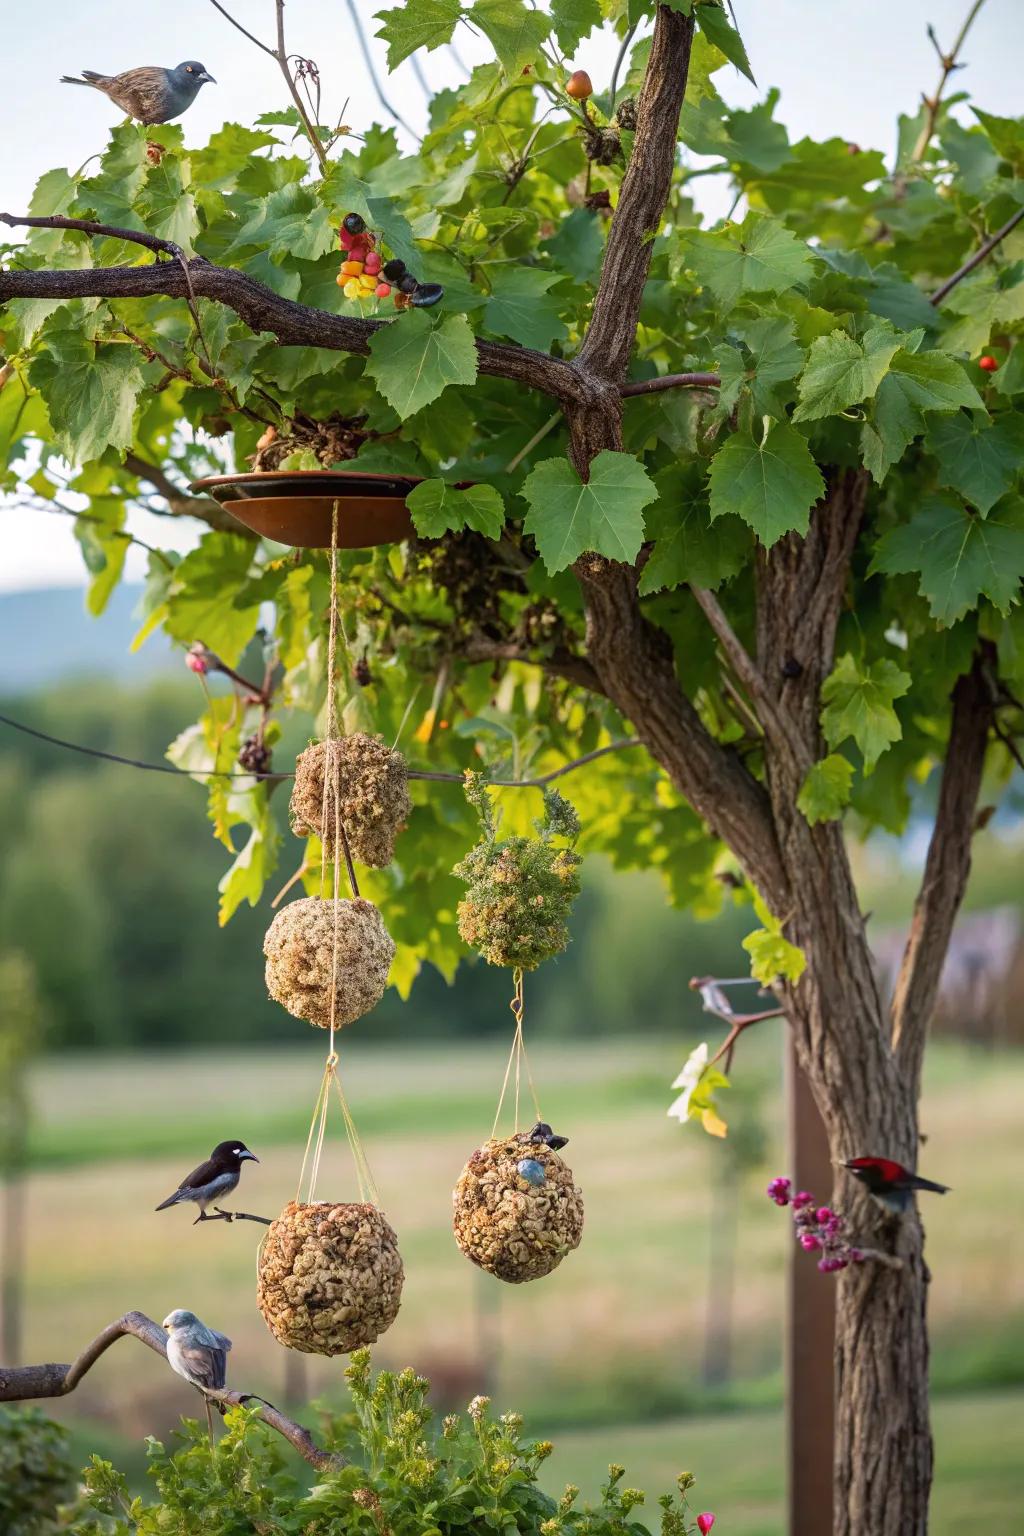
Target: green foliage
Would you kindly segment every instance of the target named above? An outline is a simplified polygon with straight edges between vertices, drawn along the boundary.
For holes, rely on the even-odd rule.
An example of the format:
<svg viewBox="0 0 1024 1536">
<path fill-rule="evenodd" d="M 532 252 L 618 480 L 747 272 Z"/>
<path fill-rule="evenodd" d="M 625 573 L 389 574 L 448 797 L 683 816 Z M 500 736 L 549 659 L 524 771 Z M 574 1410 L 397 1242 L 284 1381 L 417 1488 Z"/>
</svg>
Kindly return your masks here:
<svg viewBox="0 0 1024 1536">
<path fill-rule="evenodd" d="M 438 1426 L 426 1401 L 429 1383 L 410 1369 L 371 1376 L 368 1350 L 358 1350 L 345 1370 L 355 1411 L 343 1416 L 326 1416 L 319 1437 L 339 1458 L 338 1468 L 324 1471 L 307 1492 L 291 1471 L 282 1440 L 260 1422 L 259 1407 L 231 1409 L 225 1417 L 225 1432 L 212 1447 L 204 1426 L 185 1419 L 179 1449 L 173 1452 L 149 1439 L 149 1470 L 157 1498 L 132 1497 L 125 1476 L 96 1455 L 85 1473 L 85 1494 L 66 1529 L 76 1536 L 189 1536 L 199 1528 L 222 1532 L 274 1531 L 282 1536 L 330 1536 L 341 1529 L 353 1536 L 460 1536 L 468 1530 L 511 1536 L 646 1536 L 647 1528 L 630 1517 L 644 1502 L 643 1492 L 621 1486 L 624 1468 L 612 1465 L 596 1507 L 578 1507 L 579 1488 L 571 1487 L 556 1501 L 538 1487 L 538 1471 L 554 1450 L 550 1442 L 526 1439 L 522 1415 L 511 1412 L 492 1418 L 487 1397 L 474 1398 L 464 1415 L 450 1414 Z M 686 1500 L 695 1480 L 686 1472 L 677 1481 L 677 1493 L 659 1499 L 663 1536 L 693 1536 Z"/>
<path fill-rule="evenodd" d="M 497 837 L 497 821 L 489 792 L 480 775 L 466 772 L 466 797 L 477 810 L 484 837 L 455 867 L 452 873 L 467 884 L 468 890 L 458 908 L 459 931 L 464 941 L 477 950 L 490 964 L 531 970 L 565 949 L 569 941 L 567 919 L 580 888 L 579 857 L 572 851 L 581 831 L 578 817 L 571 804 L 552 788 L 544 791 L 544 820 L 536 824 L 537 837 L 515 836 L 500 842 Z M 555 845 L 556 837 L 570 846 Z"/>
<path fill-rule="evenodd" d="M 49 1419 L 37 1408 L 14 1410 L 0 1407 L 0 1527 L 7 1536 L 52 1536 L 66 1527 L 59 1514 L 60 1507 L 72 1498 L 75 1479 L 66 1448 L 67 1431 Z"/>
<path fill-rule="evenodd" d="M 617 204 L 632 142 L 607 166 L 585 154 L 594 126 L 605 130 L 609 81 L 595 80 L 591 125 L 564 92 L 564 62 L 601 25 L 617 36 L 654 16 L 654 0 L 410 0 L 377 13 L 391 68 L 472 28 L 490 56 L 435 96 L 423 142 L 405 154 L 392 131 L 362 122 L 331 146 L 326 173 L 300 153 L 292 108 L 226 126 L 186 153 L 180 127 L 117 126 L 97 162 L 42 177 L 31 210 L 153 228 L 289 298 L 343 316 L 377 316 L 367 355 L 281 345 L 218 304 L 200 300 L 201 339 L 182 300 L 12 300 L 0 318 L 6 364 L 0 395 L 0 486 L 76 512 L 92 611 L 101 611 L 122 577 L 129 509 L 152 490 L 138 470 L 149 462 L 172 484 L 247 467 L 267 424 L 296 441 L 294 462 L 308 467 L 350 452 L 360 467 L 422 476 L 411 504 L 418 545 L 341 554 L 347 635 L 337 701 L 347 727 L 385 735 L 430 773 L 540 774 L 631 731 L 603 694 L 579 694 L 586 625 L 571 566 L 590 552 L 637 565 L 640 600 L 706 726 L 727 747 L 743 738 L 713 638 L 686 587 L 712 587 L 738 636 L 752 635 L 755 553 L 807 532 L 812 508 L 835 478 L 863 466 L 871 473 L 834 672 L 823 690 L 822 730 L 831 755 L 812 767 L 799 800 L 805 816 L 901 829 L 918 784 L 944 756 L 951 688 L 982 635 L 996 645 L 996 670 L 1021 687 L 1020 600 L 1024 545 L 1018 468 L 1024 443 L 1024 231 L 1016 230 L 936 305 L 929 298 L 1020 202 L 1022 124 L 979 111 L 965 128 L 943 103 L 923 156 L 910 160 L 922 119 L 906 117 L 897 162 L 838 138 L 790 141 L 772 91 L 743 111 L 724 100 L 727 64 L 753 76 L 743 44 L 720 0 L 671 0 L 698 23 L 668 209 L 653 238 L 632 371 L 636 378 L 718 369 L 721 390 L 654 392 L 627 400 L 621 451 L 600 453 L 582 479 L 549 399 L 478 369 L 480 342 L 580 354 L 609 229 L 599 203 Z M 310 723 L 323 708 L 327 596 L 324 556 L 210 531 L 188 555 L 153 554 L 136 644 L 162 629 L 181 648 L 200 640 L 234 666 L 265 623 L 264 661 L 278 663 L 277 712 Z M 642 752 L 596 759 L 573 784 L 587 846 L 619 868 L 655 867 L 673 903 L 718 911 L 717 846 Z M 466 809 L 417 784 L 414 812 L 391 869 L 366 876 L 399 946 L 393 980 L 405 994 L 425 961 L 450 978 L 464 953 L 455 915 L 459 887 L 450 872 L 473 836 Z M 221 918 L 264 899 L 279 855 L 280 795 L 245 777 L 208 786 L 209 821 L 223 851 Z M 403 311 L 344 298 L 334 231 L 350 209 L 376 230 L 380 249 L 446 290 L 437 309 Z M 61 230 L 32 230 L 0 257 L 25 269 L 149 263 L 135 246 Z M 234 771 L 255 717 L 243 697 L 233 714 L 209 704 L 170 748 L 173 759 L 195 770 Z M 707 156 L 747 213 L 703 229 L 691 201 L 692 154 Z M 639 98 L 650 43 L 643 26 L 620 75 L 619 97 Z M 528 791 L 509 791 L 502 804 L 516 835 L 524 836 L 533 812 Z M 771 934 L 755 944 L 763 970 L 790 963 Z M 991 349 L 998 371 L 976 367 Z"/>
</svg>

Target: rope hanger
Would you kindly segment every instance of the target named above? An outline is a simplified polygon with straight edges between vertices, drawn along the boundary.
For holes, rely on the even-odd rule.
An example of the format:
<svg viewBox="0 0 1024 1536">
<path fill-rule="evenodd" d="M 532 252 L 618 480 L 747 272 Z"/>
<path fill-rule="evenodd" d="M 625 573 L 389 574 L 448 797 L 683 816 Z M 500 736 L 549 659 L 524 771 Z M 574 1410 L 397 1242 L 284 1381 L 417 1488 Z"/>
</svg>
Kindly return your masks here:
<svg viewBox="0 0 1024 1536">
<path fill-rule="evenodd" d="M 516 967 L 513 972 L 513 997 L 509 1004 L 516 1021 L 513 1043 L 500 1094 L 490 1139 L 495 1139 L 510 1079 L 514 1067 L 514 1134 L 519 1133 L 521 1072 L 524 1067 L 537 1122 L 542 1120 L 538 1098 L 530 1066 L 523 1033 L 524 1000 L 522 967 Z"/>
<path fill-rule="evenodd" d="M 332 867 L 333 927 L 329 1048 L 309 1130 L 296 1193 L 296 1202 L 302 1202 L 304 1185 L 306 1189 L 305 1203 L 314 1204 L 333 1083 L 338 1099 L 355 1168 L 360 1201 L 380 1206 L 379 1194 L 340 1079 L 335 1038 L 336 1028 L 340 882 L 339 851 L 343 854 L 352 898 L 359 898 L 358 885 L 341 816 L 340 795 L 339 722 L 337 712 L 337 645 L 339 614 L 337 563 L 338 501 L 332 506 L 332 537 L 330 553 L 330 620 L 327 665 L 327 709 L 324 760 L 324 784 L 321 811 L 321 899 L 325 899 L 327 879 L 328 814 L 333 799 L 334 837 Z"/>
</svg>

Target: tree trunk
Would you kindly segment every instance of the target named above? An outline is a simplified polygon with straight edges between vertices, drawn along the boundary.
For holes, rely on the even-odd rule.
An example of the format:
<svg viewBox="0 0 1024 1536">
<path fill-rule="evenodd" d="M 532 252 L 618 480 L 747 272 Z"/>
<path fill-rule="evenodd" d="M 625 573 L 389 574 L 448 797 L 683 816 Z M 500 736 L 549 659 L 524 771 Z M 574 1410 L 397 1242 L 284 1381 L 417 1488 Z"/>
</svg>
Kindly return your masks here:
<svg viewBox="0 0 1024 1536">
<path fill-rule="evenodd" d="M 900 1271 L 870 1263 L 849 1268 L 840 1279 L 836 1340 L 837 1422 L 835 1470 L 835 1536 L 926 1536 L 933 1458 L 928 1399 L 928 1341 L 926 1315 L 928 1271 L 923 1258 L 923 1234 L 917 1215 L 910 1213 L 895 1223 L 899 1228 L 896 1247 L 904 1266 Z"/>
</svg>

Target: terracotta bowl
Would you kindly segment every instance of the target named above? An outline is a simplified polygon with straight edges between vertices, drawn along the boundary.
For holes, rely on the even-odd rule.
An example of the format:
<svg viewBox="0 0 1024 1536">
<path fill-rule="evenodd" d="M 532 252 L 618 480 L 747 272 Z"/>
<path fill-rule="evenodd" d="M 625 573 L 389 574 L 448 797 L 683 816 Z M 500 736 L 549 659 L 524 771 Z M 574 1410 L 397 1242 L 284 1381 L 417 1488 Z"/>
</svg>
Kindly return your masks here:
<svg viewBox="0 0 1024 1536">
<path fill-rule="evenodd" d="M 421 481 L 416 477 L 330 471 L 274 471 L 202 478 L 190 485 L 193 492 L 210 496 L 225 506 L 237 520 L 261 536 L 277 542 L 300 548 L 329 548 L 331 544 L 332 512 L 336 501 L 338 508 L 338 548 L 365 548 L 400 542 L 415 534 L 405 502 L 409 492 Z"/>
</svg>

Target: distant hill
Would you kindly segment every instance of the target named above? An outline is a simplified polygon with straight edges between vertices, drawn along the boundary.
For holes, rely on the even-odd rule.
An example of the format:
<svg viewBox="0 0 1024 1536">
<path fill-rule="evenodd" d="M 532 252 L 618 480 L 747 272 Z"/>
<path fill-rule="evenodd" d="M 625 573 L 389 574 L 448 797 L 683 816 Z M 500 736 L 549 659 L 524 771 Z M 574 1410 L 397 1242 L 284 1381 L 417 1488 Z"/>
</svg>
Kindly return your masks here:
<svg viewBox="0 0 1024 1536">
<path fill-rule="evenodd" d="M 94 619 L 85 609 L 83 588 L 56 588 L 0 594 L 0 693 L 10 695 L 32 691 L 40 686 L 82 678 L 99 676 L 139 682 L 177 666 L 170 644 L 161 633 L 154 634 L 136 654 L 129 649 L 139 622 L 135 614 L 142 590 L 139 585 L 117 587 L 103 616 Z"/>
</svg>

